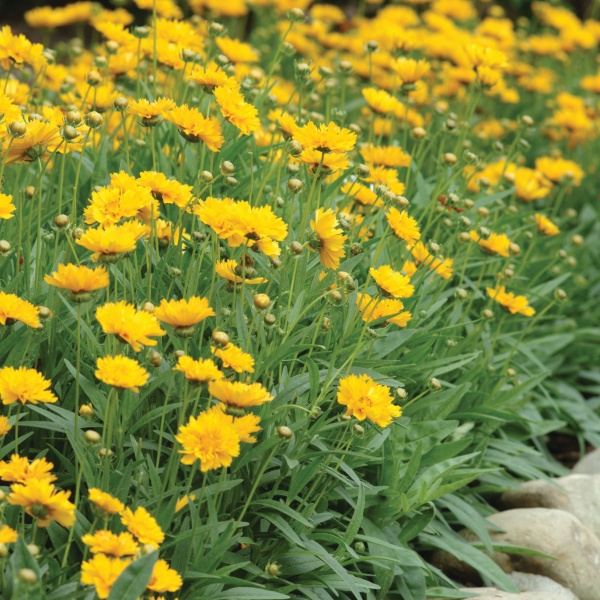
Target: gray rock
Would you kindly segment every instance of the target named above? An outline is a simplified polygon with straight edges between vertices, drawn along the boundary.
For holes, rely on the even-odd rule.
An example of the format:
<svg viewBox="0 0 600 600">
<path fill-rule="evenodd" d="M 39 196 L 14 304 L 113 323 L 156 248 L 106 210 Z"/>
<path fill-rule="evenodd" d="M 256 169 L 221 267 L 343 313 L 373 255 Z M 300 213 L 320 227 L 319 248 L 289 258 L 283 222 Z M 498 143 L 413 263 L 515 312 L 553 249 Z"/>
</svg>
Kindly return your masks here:
<svg viewBox="0 0 600 600">
<path fill-rule="evenodd" d="M 507 492 L 501 498 L 503 505 L 508 508 L 526 508 L 539 507 L 559 509 L 570 513 L 577 517 L 582 523 L 588 527 L 600 538 L 600 475 L 573 474 L 550 481 L 538 480 L 523 483 L 519 489 Z"/>
<path fill-rule="evenodd" d="M 532 549 L 552 556 L 555 558 L 509 554 L 512 570 L 543 575 L 552 579 L 572 591 L 579 600 L 598 600 L 600 587 L 600 541 L 592 531 L 584 526 L 579 519 L 566 511 L 544 508 L 521 508 L 501 512 L 488 517 L 489 521 L 502 528 L 506 533 L 492 532 L 492 536 L 495 541 Z"/>
<path fill-rule="evenodd" d="M 555 581 L 545 576 L 519 572 L 516 571 L 508 575 L 522 592 L 542 592 L 563 600 L 579 600 L 572 592 Z"/>
<path fill-rule="evenodd" d="M 600 449 L 596 449 L 581 458 L 572 469 L 572 473 L 579 474 L 600 475 Z"/>
</svg>

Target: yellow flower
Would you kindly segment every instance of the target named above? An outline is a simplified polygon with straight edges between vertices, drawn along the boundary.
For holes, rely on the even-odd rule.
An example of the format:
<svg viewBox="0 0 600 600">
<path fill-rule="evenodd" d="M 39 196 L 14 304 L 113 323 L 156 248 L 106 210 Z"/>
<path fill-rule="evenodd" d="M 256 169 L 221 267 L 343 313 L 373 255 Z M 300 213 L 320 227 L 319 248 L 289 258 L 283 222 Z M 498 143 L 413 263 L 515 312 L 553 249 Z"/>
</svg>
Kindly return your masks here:
<svg viewBox="0 0 600 600">
<path fill-rule="evenodd" d="M 338 389 L 337 402 L 342 405 L 347 407 L 346 415 L 355 417 L 361 421 L 368 419 L 381 427 L 387 427 L 393 420 L 401 415 L 401 408 L 393 404 L 393 399 L 389 387 L 378 384 L 368 375 L 364 374 L 359 376 L 355 375 L 350 375 L 340 380 Z"/>
<path fill-rule="evenodd" d="M 217 405 L 203 412 L 197 417 L 191 417 L 187 424 L 180 427 L 176 440 L 182 445 L 182 450 L 178 451 L 182 454 L 181 463 L 192 466 L 198 459 L 200 463 L 200 468 L 202 472 L 230 466 L 233 459 L 239 455 L 241 442 L 254 442 L 254 438 L 249 437 L 249 433 L 259 431 L 257 415 L 247 415 L 239 419 L 226 413 L 221 405 Z"/>
<path fill-rule="evenodd" d="M 323 266 L 330 269 L 338 269 L 341 259 L 345 254 L 343 247 L 347 237 L 338 226 L 339 223 L 333 210 L 318 208 L 315 214 L 315 218 L 309 223 L 313 233 L 309 241 L 309 247 L 314 250 L 318 250 L 320 255 L 320 261 Z"/>
<path fill-rule="evenodd" d="M 12 201 L 13 196 L 0 193 L 0 219 L 4 219 L 6 220 L 11 219 L 16 208 Z"/>
<path fill-rule="evenodd" d="M 127 507 L 121 514 L 121 520 L 123 524 L 132 535 L 137 539 L 140 544 L 149 544 L 157 549 L 164 540 L 165 535 L 154 517 L 143 507 L 139 507 L 134 511 Z"/>
<path fill-rule="evenodd" d="M 386 91 L 373 88 L 363 88 L 362 93 L 368 106 L 375 112 L 379 114 L 387 114 L 393 111 L 398 101 Z"/>
<path fill-rule="evenodd" d="M 89 299 L 89 292 L 107 287 L 110 283 L 109 274 L 103 266 L 96 269 L 91 269 L 83 265 L 79 266 L 72 264 L 59 264 L 56 272 L 44 277 L 45 282 L 50 285 L 71 291 L 72 298 L 75 300 L 85 300 Z"/>
<path fill-rule="evenodd" d="M 20 298 L 14 294 L 9 294 L 0 291 L 0 324 L 5 325 L 12 325 L 15 321 L 19 321 L 35 329 L 40 328 L 39 313 L 39 309 L 29 302 Z"/>
<path fill-rule="evenodd" d="M 188 300 L 184 299 L 178 300 L 161 300 L 160 306 L 155 309 L 154 314 L 159 320 L 172 326 L 175 328 L 175 333 L 181 335 L 189 335 L 191 329 L 198 323 L 211 316 L 215 316 L 215 312 L 209 305 L 208 299 L 194 296 Z"/>
<path fill-rule="evenodd" d="M 121 574 L 133 560 L 109 557 L 102 554 L 97 554 L 91 559 L 81 564 L 81 582 L 86 585 L 93 585 L 100 600 L 104 600 L 108 598 L 112 587 Z"/>
<path fill-rule="evenodd" d="M 94 375 L 103 382 L 116 388 L 129 389 L 136 393 L 139 392 L 139 387 L 145 385 L 150 375 L 136 360 L 120 355 L 114 356 L 107 356 L 97 359 L 97 369 Z"/>
<path fill-rule="evenodd" d="M 357 304 L 358 308 L 361 313 L 362 320 L 368 323 L 381 319 L 385 319 L 384 323 L 391 323 L 404 328 L 412 317 L 410 311 L 404 311 L 404 305 L 400 300 L 392 299 L 386 299 L 380 300 L 373 298 L 369 295 L 360 293 L 357 297 Z"/>
<path fill-rule="evenodd" d="M 103 513 L 109 515 L 120 514 L 125 508 L 122 502 L 109 494 L 97 488 L 89 488 L 89 500 Z"/>
<path fill-rule="evenodd" d="M 246 278 L 245 276 L 250 273 L 250 268 L 243 269 L 238 267 L 237 261 L 225 259 L 216 263 L 215 268 L 215 272 L 220 276 L 232 283 L 237 284 L 245 283 L 247 285 L 255 285 L 267 282 L 266 278 L 260 277 Z M 241 272 L 244 276 L 241 276 Z"/>
<path fill-rule="evenodd" d="M 116 224 L 123 219 L 148 217 L 152 215 L 157 216 L 156 203 L 149 189 L 138 185 L 134 179 L 132 183 L 127 182 L 127 190 L 112 185 L 93 192 L 91 201 L 84 211 L 84 222 L 89 225 L 97 223 L 104 227 Z"/>
<path fill-rule="evenodd" d="M 422 242 L 417 242 L 411 249 L 411 254 L 414 260 L 418 265 L 423 264 L 440 276 L 445 279 L 450 279 L 453 272 L 453 259 L 443 259 L 432 256 Z"/>
<path fill-rule="evenodd" d="M 139 352 L 143 345 L 154 346 L 158 343 L 149 336 L 165 336 L 166 332 L 161 328 L 156 316 L 143 310 L 138 312 L 134 306 L 123 300 L 115 303 L 108 303 L 96 309 L 96 317 L 103 329 L 104 333 L 116 335 L 120 341 L 130 344 L 134 351 Z"/>
<path fill-rule="evenodd" d="M 163 173 L 151 171 L 146 171 L 139 174 L 138 181 L 141 186 L 149 188 L 155 198 L 161 201 L 165 204 L 174 204 L 181 209 L 188 209 L 192 201 L 192 186 L 186 185 L 174 180 L 168 179 Z"/>
<path fill-rule="evenodd" d="M 318 127 L 310 120 L 305 126 L 299 127 L 294 131 L 293 138 L 300 143 L 305 150 L 310 149 L 315 149 L 324 153 L 332 152 L 339 153 L 347 152 L 353 149 L 356 143 L 357 134 L 347 128 L 341 128 L 333 122 L 326 125 L 321 123 Z"/>
<path fill-rule="evenodd" d="M 185 355 L 179 357 L 177 364 L 174 368 L 174 370 L 182 372 L 187 379 L 192 382 L 198 384 L 205 383 L 225 377 L 213 361 L 209 359 L 201 359 L 195 360 L 189 356 Z"/>
<path fill-rule="evenodd" d="M 549 219 L 543 215 L 536 213 L 535 216 L 535 222 L 538 229 L 542 234 L 549 236 L 554 236 L 561 232 L 558 226 Z"/>
<path fill-rule="evenodd" d="M 0 438 L 1 438 L 7 434 L 12 428 L 12 427 L 9 422 L 9 418 L 5 416 L 1 415 L 0 416 Z"/>
<path fill-rule="evenodd" d="M 226 405 L 238 408 L 244 408 L 261 405 L 265 403 L 273 400 L 273 396 L 259 383 L 253 383 L 233 382 L 226 379 L 219 380 L 210 382 L 208 389 L 210 394 Z"/>
<path fill-rule="evenodd" d="M 18 401 L 23 405 L 28 402 L 35 404 L 39 402 L 46 403 L 56 403 L 58 399 L 49 388 L 52 382 L 44 378 L 43 375 L 34 369 L 22 366 L 18 368 L 10 367 L 4 367 L 0 368 L 0 398 L 3 404 L 8 405 Z"/>
<path fill-rule="evenodd" d="M 413 84 L 427 75 L 431 68 L 429 63 L 424 60 L 417 60 L 405 57 L 400 57 L 392 62 L 392 68 L 395 72 L 400 80 L 401 84 Z"/>
<path fill-rule="evenodd" d="M 509 181 L 513 182 L 516 187 L 516 196 L 523 201 L 531 201 L 545 198 L 550 192 L 552 188 L 552 183 L 547 179 L 538 171 L 524 167 L 518 167 L 514 173 L 508 172 L 504 175 Z"/>
<path fill-rule="evenodd" d="M 131 252 L 135 249 L 138 238 L 137 233 L 147 228 L 139 222 L 133 222 L 137 224 L 133 226 L 125 224 L 121 225 L 110 225 L 106 227 L 100 227 L 96 229 L 89 229 L 75 242 L 93 252 L 93 260 L 101 260 L 107 262 L 111 262 L 119 258 L 120 254 Z"/>
<path fill-rule="evenodd" d="M 199 84 L 206 93 L 212 93 L 216 87 L 231 85 L 235 82 L 219 67 L 213 62 L 204 67 L 196 65 L 190 76 L 191 80 Z"/>
<path fill-rule="evenodd" d="M 165 114 L 176 106 L 173 100 L 163 97 L 151 102 L 146 99 L 132 100 L 129 103 L 129 110 L 134 114 L 142 118 L 142 122 L 154 119 Z"/>
<path fill-rule="evenodd" d="M 196 495 L 194 494 L 189 494 L 179 498 L 175 506 L 175 513 L 177 513 L 188 505 L 190 501 L 194 501 L 196 499 Z"/>
<path fill-rule="evenodd" d="M 98 530 L 91 534 L 82 535 L 82 542 L 89 547 L 92 554 L 97 554 L 99 553 L 116 557 L 131 556 L 137 554 L 139 547 L 132 535 L 128 532 L 124 532 L 116 534 L 108 530 Z"/>
<path fill-rule="evenodd" d="M 224 86 L 215 88 L 214 95 L 222 113 L 223 117 L 240 130 L 244 135 L 248 135 L 258 129 L 260 125 L 260 121 L 258 117 L 258 111 L 253 105 L 246 103 L 240 92 L 236 89 L 231 87 Z"/>
<path fill-rule="evenodd" d="M 360 154 L 365 162 L 390 168 L 397 168 L 410 166 L 411 156 L 403 151 L 399 146 L 376 146 L 372 144 L 367 144 L 360 149 Z"/>
<path fill-rule="evenodd" d="M 300 161 L 308 165 L 309 165 L 309 170 L 313 175 L 317 172 L 320 165 L 322 174 L 328 174 L 340 170 L 344 170 L 348 168 L 350 163 L 346 154 L 342 153 L 330 153 L 324 154 L 315 149 L 307 149 L 302 152 L 299 158 Z"/>
<path fill-rule="evenodd" d="M 489 254 L 497 254 L 504 257 L 510 257 L 509 248 L 511 241 L 506 234 L 501 234 L 491 233 L 487 239 L 481 238 L 476 231 L 470 231 L 470 236 L 472 240 L 476 242 L 483 250 Z"/>
<path fill-rule="evenodd" d="M 223 368 L 227 369 L 231 369 L 239 373 L 244 372 L 253 373 L 255 361 L 251 355 L 243 351 L 238 347 L 233 344 L 229 344 L 224 348 L 211 347 L 211 351 L 215 356 L 221 360 Z"/>
<path fill-rule="evenodd" d="M 0 544 L 4 544 L 13 543 L 17 541 L 18 535 L 17 531 L 6 525 L 2 525 L 0 528 Z"/>
<path fill-rule="evenodd" d="M 259 60 L 259 55 L 250 45 L 228 36 L 224 36 L 216 38 L 216 43 L 220 51 L 233 63 L 255 62 Z"/>
<path fill-rule="evenodd" d="M 0 479 L 12 483 L 26 483 L 32 479 L 40 480 L 44 479 L 50 482 L 54 482 L 57 478 L 50 472 L 55 466 L 44 458 L 36 459 L 30 463 L 27 457 L 22 457 L 17 454 L 12 454 L 8 462 L 4 461 L 0 462 Z"/>
<path fill-rule="evenodd" d="M 164 118 L 176 125 L 181 136 L 193 143 L 204 142 L 210 151 L 216 152 L 220 149 L 224 142 L 220 127 L 214 120 L 205 118 L 196 107 L 189 108 L 186 104 L 179 107 L 176 107 L 164 114 Z"/>
<path fill-rule="evenodd" d="M 57 149 L 63 140 L 60 134 L 59 128 L 56 124 L 43 121 L 31 120 L 26 125 L 26 133 L 23 137 L 14 138 L 8 152 L 6 160 L 6 164 L 11 164 L 17 162 L 27 163 L 39 159 L 47 152 L 51 152 Z"/>
<path fill-rule="evenodd" d="M 9 504 L 22 507 L 28 515 L 36 519 L 39 527 L 48 527 L 53 520 L 65 527 L 71 527 L 75 522 L 75 505 L 68 501 L 71 492 L 65 491 L 57 491 L 54 485 L 47 479 L 30 479 L 24 484 L 13 484 L 8 498 Z"/>
<path fill-rule="evenodd" d="M 380 290 L 386 295 L 396 298 L 408 298 L 414 294 L 414 287 L 410 282 L 410 277 L 393 270 L 389 265 L 381 265 L 378 269 L 370 268 L 370 273 Z"/>
<path fill-rule="evenodd" d="M 582 168 L 576 162 L 559 157 L 555 158 L 543 156 L 536 159 L 535 164 L 535 168 L 545 177 L 554 183 L 568 182 L 572 182 L 574 186 L 579 186 L 585 174 Z"/>
<path fill-rule="evenodd" d="M 408 215 L 407 211 L 400 211 L 395 208 L 391 208 L 386 215 L 387 220 L 395 236 L 404 241 L 410 246 L 416 243 L 421 237 L 420 231 L 416 219 Z"/>
<path fill-rule="evenodd" d="M 525 316 L 530 317 L 534 315 L 535 311 L 532 307 L 528 306 L 528 299 L 524 296 L 515 296 L 515 294 L 511 292 L 506 292 L 505 286 L 498 286 L 495 288 L 486 288 L 488 295 L 505 309 L 512 314 L 521 314 Z"/>
<path fill-rule="evenodd" d="M 168 563 L 164 559 L 160 559 L 155 563 L 151 577 L 147 585 L 147 589 L 157 593 L 171 592 L 175 592 L 181 588 L 183 584 L 182 578 L 177 571 L 169 567 Z"/>
</svg>

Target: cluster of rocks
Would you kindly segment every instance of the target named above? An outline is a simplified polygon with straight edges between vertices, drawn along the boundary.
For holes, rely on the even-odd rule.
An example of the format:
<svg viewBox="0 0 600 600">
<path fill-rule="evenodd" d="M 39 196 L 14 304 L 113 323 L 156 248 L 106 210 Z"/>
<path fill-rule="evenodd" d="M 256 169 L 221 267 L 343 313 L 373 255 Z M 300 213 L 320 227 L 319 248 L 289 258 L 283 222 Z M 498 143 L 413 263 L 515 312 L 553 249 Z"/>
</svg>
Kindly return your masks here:
<svg viewBox="0 0 600 600">
<path fill-rule="evenodd" d="M 492 588 L 463 588 L 477 600 L 600 600 L 600 448 L 587 455 L 575 465 L 571 474 L 560 478 L 526 482 L 518 489 L 505 493 L 500 500 L 505 510 L 487 518 L 490 523 L 502 531 L 491 531 L 490 536 L 494 542 L 527 548 L 549 556 L 496 553 L 491 557 L 511 578 L 521 593 L 511 593 Z M 478 582 L 479 577 L 474 569 L 447 553 L 439 551 L 433 561 L 450 576 L 466 583 Z M 468 540 L 476 539 L 472 533 L 466 530 L 460 533 Z"/>
</svg>

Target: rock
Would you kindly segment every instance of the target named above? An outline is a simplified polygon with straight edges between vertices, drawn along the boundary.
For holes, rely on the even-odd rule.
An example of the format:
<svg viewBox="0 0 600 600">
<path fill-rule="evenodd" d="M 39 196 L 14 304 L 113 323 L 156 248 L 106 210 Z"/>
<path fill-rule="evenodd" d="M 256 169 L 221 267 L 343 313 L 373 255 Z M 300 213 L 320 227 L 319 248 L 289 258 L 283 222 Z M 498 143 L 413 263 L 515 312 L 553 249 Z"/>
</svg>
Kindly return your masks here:
<svg viewBox="0 0 600 600">
<path fill-rule="evenodd" d="M 545 576 L 519 572 L 516 571 L 508 575 L 522 592 L 542 592 L 554 598 L 564 600 L 579 600 L 572 592 L 555 581 Z"/>
<path fill-rule="evenodd" d="M 600 475 L 573 474 L 550 481 L 538 480 L 523 483 L 519 489 L 507 492 L 502 497 L 501 501 L 506 508 L 525 508 L 540 507 L 558 509 L 571 513 L 594 532 L 600 540 Z"/>
<path fill-rule="evenodd" d="M 525 592 L 518 594 L 511 593 L 500 591 L 495 588 L 466 588 L 460 591 L 479 594 L 472 599 L 475 600 L 564 600 L 565 597 L 553 593 L 543 592 Z"/>
<path fill-rule="evenodd" d="M 600 475 L 600 449 L 596 449 L 581 458 L 575 465 L 572 470 L 573 473 L 578 474 Z"/>
<path fill-rule="evenodd" d="M 552 579 L 572 591 L 579 600 L 598 600 L 600 587 L 600 541 L 592 531 L 584 526 L 579 519 L 566 511 L 544 508 L 519 508 L 498 513 L 489 517 L 489 521 L 503 529 L 505 533 L 492 532 L 494 541 L 532 549 L 551 555 L 555 559 L 514 554 L 510 555 L 512 570 L 543 575 Z"/>
</svg>

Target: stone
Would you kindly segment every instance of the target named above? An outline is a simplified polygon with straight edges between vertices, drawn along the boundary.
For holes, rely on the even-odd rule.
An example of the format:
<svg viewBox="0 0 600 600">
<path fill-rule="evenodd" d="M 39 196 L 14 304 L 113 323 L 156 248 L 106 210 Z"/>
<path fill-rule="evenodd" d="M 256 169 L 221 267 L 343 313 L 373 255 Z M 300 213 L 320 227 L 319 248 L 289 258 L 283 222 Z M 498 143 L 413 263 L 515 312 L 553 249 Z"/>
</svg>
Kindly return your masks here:
<svg viewBox="0 0 600 600">
<path fill-rule="evenodd" d="M 600 475 L 573 474 L 549 481 L 545 480 L 538 480 L 525 482 L 516 490 L 512 490 L 503 494 L 501 501 L 505 508 L 525 508 L 540 507 L 558 509 L 571 513 L 594 532 L 600 540 Z"/>
<path fill-rule="evenodd" d="M 591 530 L 584 526 L 578 518 L 563 510 L 544 508 L 519 508 L 501 512 L 488 517 L 489 521 L 503 529 L 504 533 L 493 532 L 491 535 L 494 541 L 532 549 L 550 555 L 555 558 L 509 554 L 512 571 L 532 573 L 546 576 L 572 591 L 579 600 L 598 600 L 598 592 L 600 588 L 600 540 Z"/>
<path fill-rule="evenodd" d="M 564 597 L 553 593 L 543 592 L 525 592 L 518 594 L 501 591 L 495 588 L 466 588 L 460 591 L 476 594 L 473 598 L 473 600 L 563 600 Z"/>
<path fill-rule="evenodd" d="M 578 600 L 578 598 L 569 590 L 550 578 L 540 575 L 515 571 L 509 574 L 509 576 L 521 592 L 542 592 L 554 598 L 564 600 Z"/>
<path fill-rule="evenodd" d="M 572 470 L 573 473 L 578 474 L 600 475 L 600 449 L 595 449 L 581 458 L 575 465 Z"/>
</svg>

